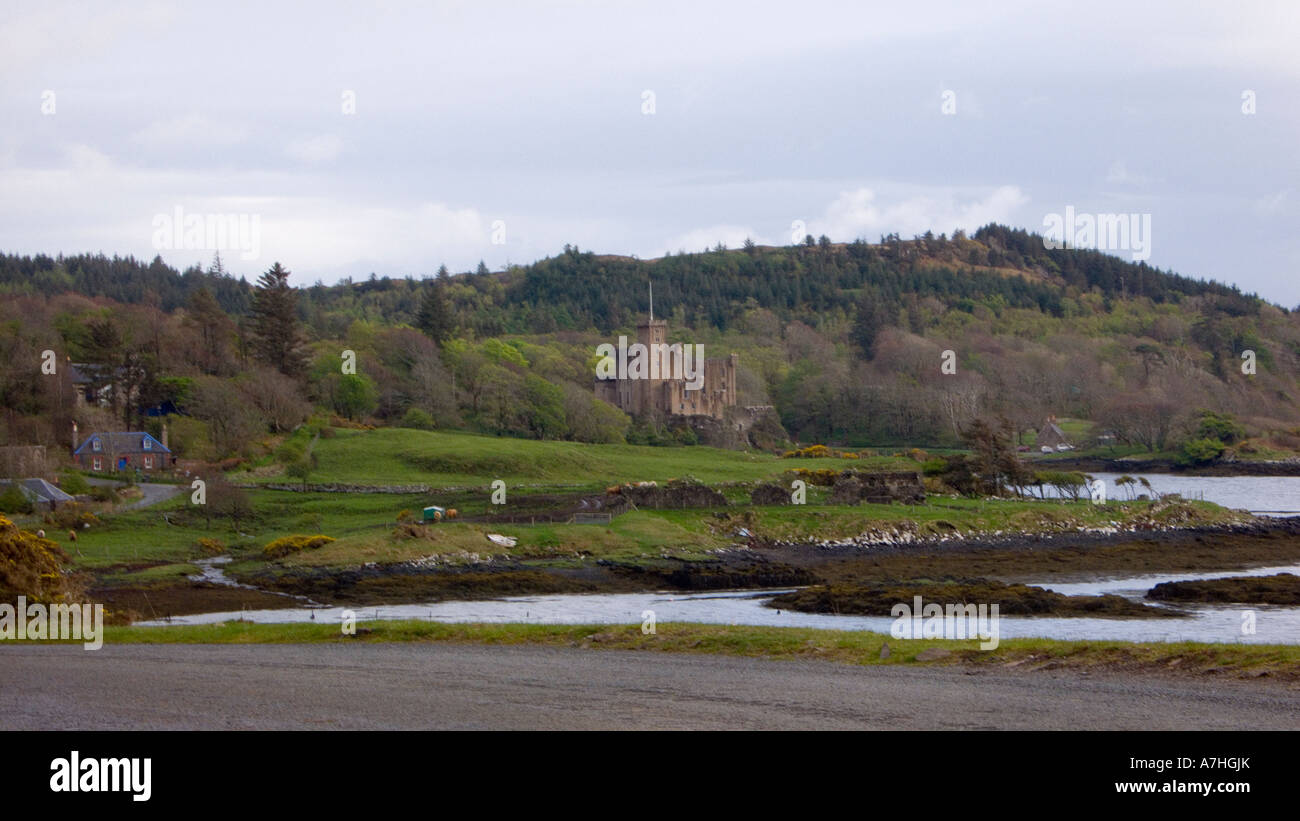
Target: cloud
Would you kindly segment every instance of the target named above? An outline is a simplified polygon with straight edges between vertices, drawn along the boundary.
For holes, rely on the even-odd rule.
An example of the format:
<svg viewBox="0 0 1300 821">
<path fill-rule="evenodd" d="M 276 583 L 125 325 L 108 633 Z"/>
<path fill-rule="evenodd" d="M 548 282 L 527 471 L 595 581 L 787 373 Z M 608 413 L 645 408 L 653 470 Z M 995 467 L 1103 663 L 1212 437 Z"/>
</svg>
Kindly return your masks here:
<svg viewBox="0 0 1300 821">
<path fill-rule="evenodd" d="M 135 141 L 154 147 L 172 145 L 232 145 L 244 141 L 249 136 L 249 129 L 245 126 L 227 123 L 215 123 L 201 114 L 192 114 L 165 120 L 155 121 L 132 135 Z"/>
<path fill-rule="evenodd" d="M 1151 178 L 1145 175 L 1137 174 L 1131 174 L 1128 170 L 1125 162 L 1121 160 L 1112 164 L 1105 178 L 1105 182 L 1109 184 L 1145 186 L 1152 182 Z"/>
<path fill-rule="evenodd" d="M 916 195 L 890 203 L 880 203 L 872 189 L 864 188 L 844 192 L 826 208 L 824 218 L 810 222 L 809 230 L 814 236 L 825 234 L 837 241 L 847 241 L 860 237 L 874 242 L 883 234 L 897 233 L 905 237 L 923 233 L 928 230 L 943 233 L 959 228 L 970 231 L 991 222 L 1012 223 L 1015 212 L 1030 200 L 1017 186 L 1004 185 L 995 189 L 984 197 L 960 202 L 957 193 L 952 191 Z"/>
<path fill-rule="evenodd" d="M 1254 210 L 1259 214 L 1266 217 L 1273 217 L 1286 212 L 1291 189 L 1283 189 L 1271 195 L 1255 199 L 1253 203 Z"/>
<path fill-rule="evenodd" d="M 315 164 L 330 162 L 337 158 L 343 149 L 343 142 L 341 138 L 335 135 L 322 135 L 291 141 L 286 147 L 286 153 L 289 157 L 302 163 Z"/>
<path fill-rule="evenodd" d="M 61 146 L 61 163 L 27 167 L 0 155 L 0 248 L 10 252 L 84 251 L 129 254 L 148 259 L 159 252 L 170 265 L 207 264 L 216 248 L 155 248 L 155 217 L 173 215 L 178 207 L 186 215 L 243 215 L 258 222 L 258 258 L 241 261 L 236 253 L 222 253 L 235 273 L 255 274 L 279 259 L 309 281 L 328 272 L 330 277 L 372 270 L 435 270 L 439 261 L 477 260 L 490 248 L 490 221 L 478 208 L 424 199 L 402 203 L 348 191 L 321 197 L 310 193 L 299 177 L 281 172 L 160 169 L 123 164 L 85 143 Z"/>
</svg>

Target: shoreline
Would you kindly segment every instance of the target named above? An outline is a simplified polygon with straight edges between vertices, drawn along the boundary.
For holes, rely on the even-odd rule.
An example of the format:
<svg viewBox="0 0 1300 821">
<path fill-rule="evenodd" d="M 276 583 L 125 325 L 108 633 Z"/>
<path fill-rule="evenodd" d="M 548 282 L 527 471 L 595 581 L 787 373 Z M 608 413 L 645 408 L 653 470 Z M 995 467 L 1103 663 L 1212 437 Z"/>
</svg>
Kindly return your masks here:
<svg viewBox="0 0 1300 821">
<path fill-rule="evenodd" d="M 1143 459 L 1092 457 L 1069 457 L 1058 459 L 1025 459 L 1026 464 L 1041 469 L 1055 469 L 1090 473 L 1155 474 L 1214 477 L 1238 477 L 1265 476 L 1269 477 L 1300 476 L 1300 461 L 1279 461 L 1247 462 L 1241 461 L 1215 462 L 1203 465 L 1184 466 L 1171 459 Z"/>
<path fill-rule="evenodd" d="M 1235 570 L 1300 562 L 1300 519 L 1278 519 L 1235 524 L 1127 532 L 1076 532 L 985 535 L 959 539 L 939 538 L 905 542 L 827 546 L 818 543 L 738 545 L 699 559 L 669 557 L 633 561 L 602 559 L 580 565 L 542 566 L 511 562 L 464 566 L 420 566 L 405 562 L 364 567 L 269 569 L 234 576 L 256 590 L 202 582 L 94 589 L 109 608 L 139 620 L 245 609 L 277 609 L 303 605 L 289 596 L 304 597 L 324 605 L 363 607 L 443 601 L 468 601 L 532 595 L 743 590 L 927 578 L 981 578 L 1011 583 L 1088 580 L 1106 576 Z"/>
</svg>

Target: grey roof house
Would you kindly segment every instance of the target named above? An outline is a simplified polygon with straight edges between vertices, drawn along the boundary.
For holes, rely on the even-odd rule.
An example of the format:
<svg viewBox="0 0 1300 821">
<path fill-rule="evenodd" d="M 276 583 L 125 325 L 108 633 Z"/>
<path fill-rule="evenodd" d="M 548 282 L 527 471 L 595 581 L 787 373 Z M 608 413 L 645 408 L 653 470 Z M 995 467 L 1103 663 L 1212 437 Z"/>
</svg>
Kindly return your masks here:
<svg viewBox="0 0 1300 821">
<path fill-rule="evenodd" d="M 53 510 L 59 505 L 71 501 L 75 498 L 51 483 L 41 478 L 29 478 L 16 481 L 21 491 L 37 508 Z M 0 480 L 0 493 L 14 482 L 10 480 Z"/>
</svg>

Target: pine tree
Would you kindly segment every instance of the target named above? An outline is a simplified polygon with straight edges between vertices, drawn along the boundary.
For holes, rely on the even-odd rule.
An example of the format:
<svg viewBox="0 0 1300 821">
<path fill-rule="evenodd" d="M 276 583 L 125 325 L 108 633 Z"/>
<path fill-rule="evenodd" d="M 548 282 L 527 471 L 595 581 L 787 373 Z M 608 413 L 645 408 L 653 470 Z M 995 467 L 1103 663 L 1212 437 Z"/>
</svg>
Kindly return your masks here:
<svg viewBox="0 0 1300 821">
<path fill-rule="evenodd" d="M 187 322 L 197 328 L 200 338 L 202 359 L 201 366 L 206 373 L 215 374 L 228 364 L 226 360 L 226 344 L 234 326 L 206 286 L 201 285 L 193 294 L 187 304 Z"/>
<path fill-rule="evenodd" d="M 254 356 L 288 376 L 298 376 L 305 370 L 305 360 L 301 347 L 296 311 L 297 293 L 288 284 L 289 272 L 278 262 L 260 276 L 254 295 L 252 308 L 253 318 L 251 330 Z"/>
<path fill-rule="evenodd" d="M 417 327 L 429 337 L 440 345 L 452 336 L 454 329 L 454 319 L 446 300 L 441 280 L 426 289 L 416 320 Z"/>
</svg>

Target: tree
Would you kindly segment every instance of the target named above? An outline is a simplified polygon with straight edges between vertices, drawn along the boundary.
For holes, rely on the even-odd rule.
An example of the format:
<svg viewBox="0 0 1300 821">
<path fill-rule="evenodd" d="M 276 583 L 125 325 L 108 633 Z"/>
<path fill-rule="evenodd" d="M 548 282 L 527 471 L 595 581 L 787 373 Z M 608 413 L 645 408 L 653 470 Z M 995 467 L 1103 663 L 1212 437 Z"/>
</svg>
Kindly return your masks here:
<svg viewBox="0 0 1300 821">
<path fill-rule="evenodd" d="M 93 393 L 98 396 L 107 389 L 112 388 L 109 400 L 115 413 L 117 409 L 120 392 L 115 385 L 116 371 L 123 353 L 124 343 L 122 336 L 115 322 L 108 317 L 88 323 L 85 350 L 87 376 L 90 380 Z"/>
<path fill-rule="evenodd" d="M 440 345 L 452 336 L 454 329 L 454 319 L 444 294 L 443 285 L 440 281 L 430 287 L 426 288 L 416 320 L 416 326 L 431 339 Z"/>
<path fill-rule="evenodd" d="M 1031 481 L 1029 471 L 1017 456 L 1011 443 L 1012 435 L 1010 422 L 1002 420 L 996 428 L 981 418 L 974 420 L 962 434 L 962 438 L 971 449 L 971 467 L 978 478 L 977 485 L 982 492 L 989 495 L 997 495 L 1005 485 L 1014 488 L 1017 492 Z"/>
<path fill-rule="evenodd" d="M 524 380 L 524 393 L 527 406 L 525 415 L 530 433 L 537 439 L 554 439 L 563 437 L 569 430 L 565 420 L 564 398 L 562 388 L 530 373 Z"/>
<path fill-rule="evenodd" d="M 251 518 L 254 512 L 252 504 L 247 493 L 229 482 L 220 474 L 213 474 L 204 477 L 206 488 L 206 503 L 203 507 L 205 517 L 209 522 L 212 516 L 226 518 L 230 523 L 233 530 L 238 531 L 241 522 Z"/>
<path fill-rule="evenodd" d="M 245 401 L 256 409 L 271 430 L 277 433 L 290 430 L 307 418 L 311 409 L 309 404 L 300 396 L 298 383 L 271 368 L 257 368 L 239 379 L 237 386 Z"/>
<path fill-rule="evenodd" d="M 872 358 L 875 341 L 881 330 L 889 324 L 889 314 L 878 291 L 874 289 L 868 289 L 859 300 L 854 323 L 851 333 L 853 341 L 859 348 L 867 360 Z"/>
<path fill-rule="evenodd" d="M 229 342 L 234 332 L 234 324 L 222 309 L 207 287 L 201 285 L 193 294 L 187 304 L 186 323 L 197 331 L 199 338 L 199 347 L 196 358 L 200 369 L 209 374 L 216 374 L 231 369 Z"/>
<path fill-rule="evenodd" d="M 1162 352 L 1158 346 L 1148 343 L 1141 343 L 1135 347 L 1134 351 L 1138 354 L 1141 359 L 1144 368 L 1143 385 L 1149 384 L 1151 368 L 1153 364 L 1164 363 L 1164 357 Z"/>
<path fill-rule="evenodd" d="M 570 382 L 564 382 L 563 387 L 563 398 L 565 421 L 571 438 L 582 442 L 622 444 L 631 425 L 631 418 L 620 409 L 594 397 L 590 392 Z"/>
<path fill-rule="evenodd" d="M 1117 397 L 1104 408 L 1100 420 L 1102 426 L 1113 430 L 1117 439 L 1126 444 L 1138 444 L 1153 452 L 1163 451 L 1185 412 L 1184 406 L 1179 402 L 1162 394 L 1151 392 L 1140 392 Z"/>
<path fill-rule="evenodd" d="M 305 358 L 301 350 L 301 343 L 296 312 L 297 293 L 288 283 L 290 273 L 277 262 L 259 277 L 252 305 L 253 320 L 251 330 L 254 355 L 263 362 L 284 374 L 293 377 L 301 375 L 305 368 Z"/>
<path fill-rule="evenodd" d="M 344 374 L 339 377 L 334 393 L 334 407 L 339 414 L 350 419 L 372 413 L 377 405 L 377 392 L 373 382 L 364 376 L 355 374 Z"/>
<path fill-rule="evenodd" d="M 195 380 L 188 409 L 194 417 L 207 424 L 213 445 L 219 456 L 240 455 L 259 434 L 265 432 L 265 424 L 259 412 L 248 404 L 237 388 L 229 381 L 213 377 L 202 377 Z"/>
<path fill-rule="evenodd" d="M 1200 438 L 1216 440 L 1225 445 L 1231 445 L 1245 438 L 1245 430 L 1235 419 L 1231 414 L 1221 414 L 1206 410 L 1201 410 L 1198 415 L 1196 436 Z"/>
</svg>

